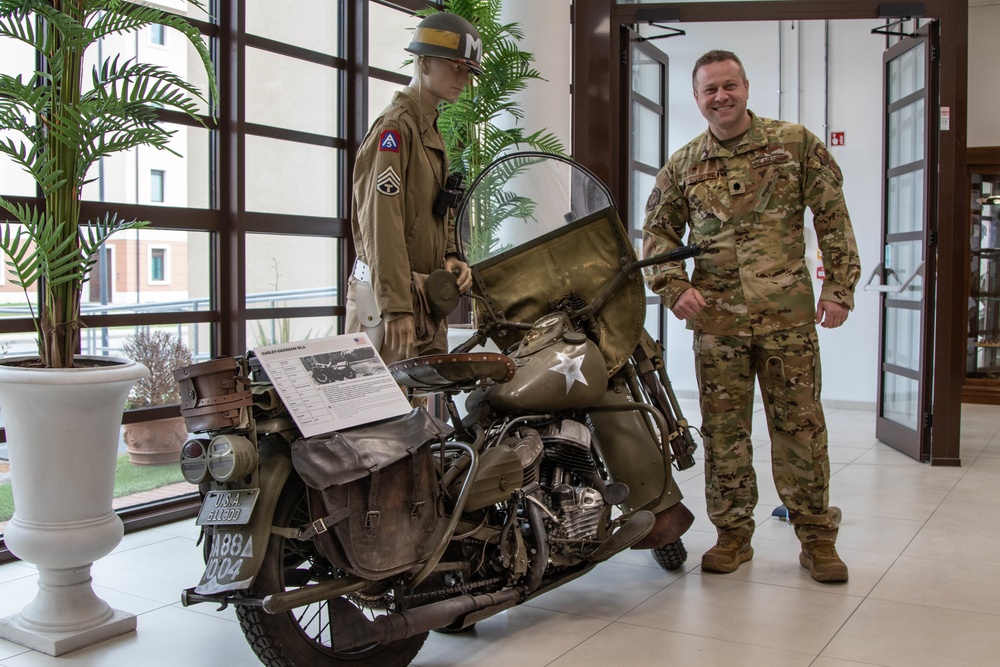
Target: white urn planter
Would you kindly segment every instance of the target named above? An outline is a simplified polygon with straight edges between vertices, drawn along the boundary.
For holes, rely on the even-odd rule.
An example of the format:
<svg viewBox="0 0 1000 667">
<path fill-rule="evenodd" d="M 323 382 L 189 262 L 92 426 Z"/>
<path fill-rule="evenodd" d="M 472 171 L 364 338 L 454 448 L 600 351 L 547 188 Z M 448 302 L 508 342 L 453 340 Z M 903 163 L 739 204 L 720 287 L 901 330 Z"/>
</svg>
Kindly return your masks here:
<svg viewBox="0 0 1000 667">
<path fill-rule="evenodd" d="M 120 424 L 129 390 L 135 381 L 149 374 L 145 366 L 134 362 L 106 357 L 78 357 L 78 363 L 99 362 L 102 366 L 67 369 L 29 368 L 15 366 L 18 359 L 6 359 L 0 366 L 0 403 L 6 430 L 15 511 L 3 534 L 6 546 L 14 555 L 38 567 L 38 590 L 36 598 L 15 615 L 0 619 L 0 637 L 53 656 L 63 654 L 136 629 L 135 615 L 113 609 L 92 590 L 91 569 L 93 562 L 111 552 L 123 538 L 123 524 L 112 508 Z"/>
</svg>

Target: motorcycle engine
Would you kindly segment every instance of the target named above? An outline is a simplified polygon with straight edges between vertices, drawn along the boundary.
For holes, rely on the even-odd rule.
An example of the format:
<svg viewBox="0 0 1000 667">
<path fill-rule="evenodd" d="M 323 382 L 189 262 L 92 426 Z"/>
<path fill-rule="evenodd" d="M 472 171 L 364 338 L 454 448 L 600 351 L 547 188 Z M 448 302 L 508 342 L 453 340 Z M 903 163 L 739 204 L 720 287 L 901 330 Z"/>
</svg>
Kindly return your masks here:
<svg viewBox="0 0 1000 667">
<path fill-rule="evenodd" d="M 549 529 L 550 538 L 554 538 L 551 556 L 568 564 L 579 561 L 576 555 L 585 544 L 602 538 L 603 528 L 611 508 L 605 502 L 601 494 L 589 481 L 599 475 L 591 450 L 590 431 L 583 423 L 567 419 L 546 428 L 541 434 L 543 453 L 538 480 L 548 492 L 550 510 L 559 522 Z"/>
</svg>

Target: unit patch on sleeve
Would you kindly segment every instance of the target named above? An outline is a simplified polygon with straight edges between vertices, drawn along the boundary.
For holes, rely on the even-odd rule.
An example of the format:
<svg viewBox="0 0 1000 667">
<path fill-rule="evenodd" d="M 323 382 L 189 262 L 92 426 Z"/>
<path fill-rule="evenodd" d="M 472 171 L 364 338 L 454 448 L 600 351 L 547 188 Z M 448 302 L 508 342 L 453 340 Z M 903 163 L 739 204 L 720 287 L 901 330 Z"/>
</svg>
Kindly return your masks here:
<svg viewBox="0 0 1000 667">
<path fill-rule="evenodd" d="M 389 129 L 381 131 L 379 143 L 379 151 L 384 151 L 399 152 L 400 146 L 400 140 L 399 133 L 397 130 Z"/>
<path fill-rule="evenodd" d="M 401 182 L 392 165 L 390 165 L 378 175 L 376 183 L 376 190 L 382 194 L 389 196 L 395 196 L 399 194 L 400 190 Z"/>
</svg>

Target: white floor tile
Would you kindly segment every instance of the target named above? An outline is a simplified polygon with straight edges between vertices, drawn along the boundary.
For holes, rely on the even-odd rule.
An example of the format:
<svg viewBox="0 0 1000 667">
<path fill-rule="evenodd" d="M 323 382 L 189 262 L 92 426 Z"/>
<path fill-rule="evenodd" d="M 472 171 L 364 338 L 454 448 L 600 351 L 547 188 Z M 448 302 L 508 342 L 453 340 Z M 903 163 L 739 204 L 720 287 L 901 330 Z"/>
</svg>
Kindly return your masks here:
<svg viewBox="0 0 1000 667">
<path fill-rule="evenodd" d="M 587 574 L 575 580 L 526 603 L 529 606 L 608 620 L 617 620 L 680 577 L 683 573 L 670 573 L 660 568 L 654 569 L 610 561 L 600 565 Z"/>
<path fill-rule="evenodd" d="M 688 575 L 672 584 L 620 620 L 624 623 L 788 651 L 818 654 L 863 600 L 858 597 L 746 582 L 708 573 L 701 575 Z"/>
<path fill-rule="evenodd" d="M 603 667 L 661 667 L 665 665 L 687 666 L 692 665 L 738 667 L 806 667 L 812 663 L 812 655 L 748 645 L 741 643 L 629 625 L 624 623 L 615 623 L 573 649 L 552 663 L 549 667 L 577 667 L 581 665 L 599 665 Z"/>
<path fill-rule="evenodd" d="M 137 620 L 137 631 L 117 638 L 58 657 L 53 657 L 35 652 L 29 652 L 3 660 L 6 667 L 106 667 L 132 665 L 147 667 L 176 667 L 180 665 L 252 666 L 260 664 L 237 627 L 225 620 L 214 620 L 203 615 L 167 606 L 142 615 Z"/>
<path fill-rule="evenodd" d="M 507 611 L 478 623 L 471 632 L 455 635 L 444 635 L 432 632 L 413 664 L 419 667 L 507 667 L 512 664 L 521 667 L 544 667 L 605 627 L 608 621 L 523 606 Z"/>
<path fill-rule="evenodd" d="M 821 656 L 894 667 L 989 666 L 997 664 L 997 657 L 1000 653 L 1000 616 L 982 614 L 868 599 L 864 602 L 823 651 Z"/>
<path fill-rule="evenodd" d="M 983 565 L 965 562 L 958 568 L 954 562 L 901 556 L 890 568 L 869 596 L 869 599 L 881 600 L 1000 616 L 1000 565 Z"/>
</svg>

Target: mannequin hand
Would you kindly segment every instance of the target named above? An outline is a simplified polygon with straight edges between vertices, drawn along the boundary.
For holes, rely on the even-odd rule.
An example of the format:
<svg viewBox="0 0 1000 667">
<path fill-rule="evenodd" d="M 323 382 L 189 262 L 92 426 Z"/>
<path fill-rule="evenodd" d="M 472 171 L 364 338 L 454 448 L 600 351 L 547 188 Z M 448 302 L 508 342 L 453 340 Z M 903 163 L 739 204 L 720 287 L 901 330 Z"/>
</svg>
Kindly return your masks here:
<svg viewBox="0 0 1000 667">
<path fill-rule="evenodd" d="M 445 259 L 444 267 L 449 271 L 455 274 L 457 278 L 457 284 L 460 294 L 468 291 L 472 284 L 472 279 L 471 270 L 468 264 L 454 256 L 450 256 Z"/>
<path fill-rule="evenodd" d="M 415 331 L 414 318 L 410 313 L 393 319 L 387 319 L 385 323 L 385 336 L 384 345 L 404 358 L 409 358 L 413 356 L 415 347 Z"/>
</svg>

